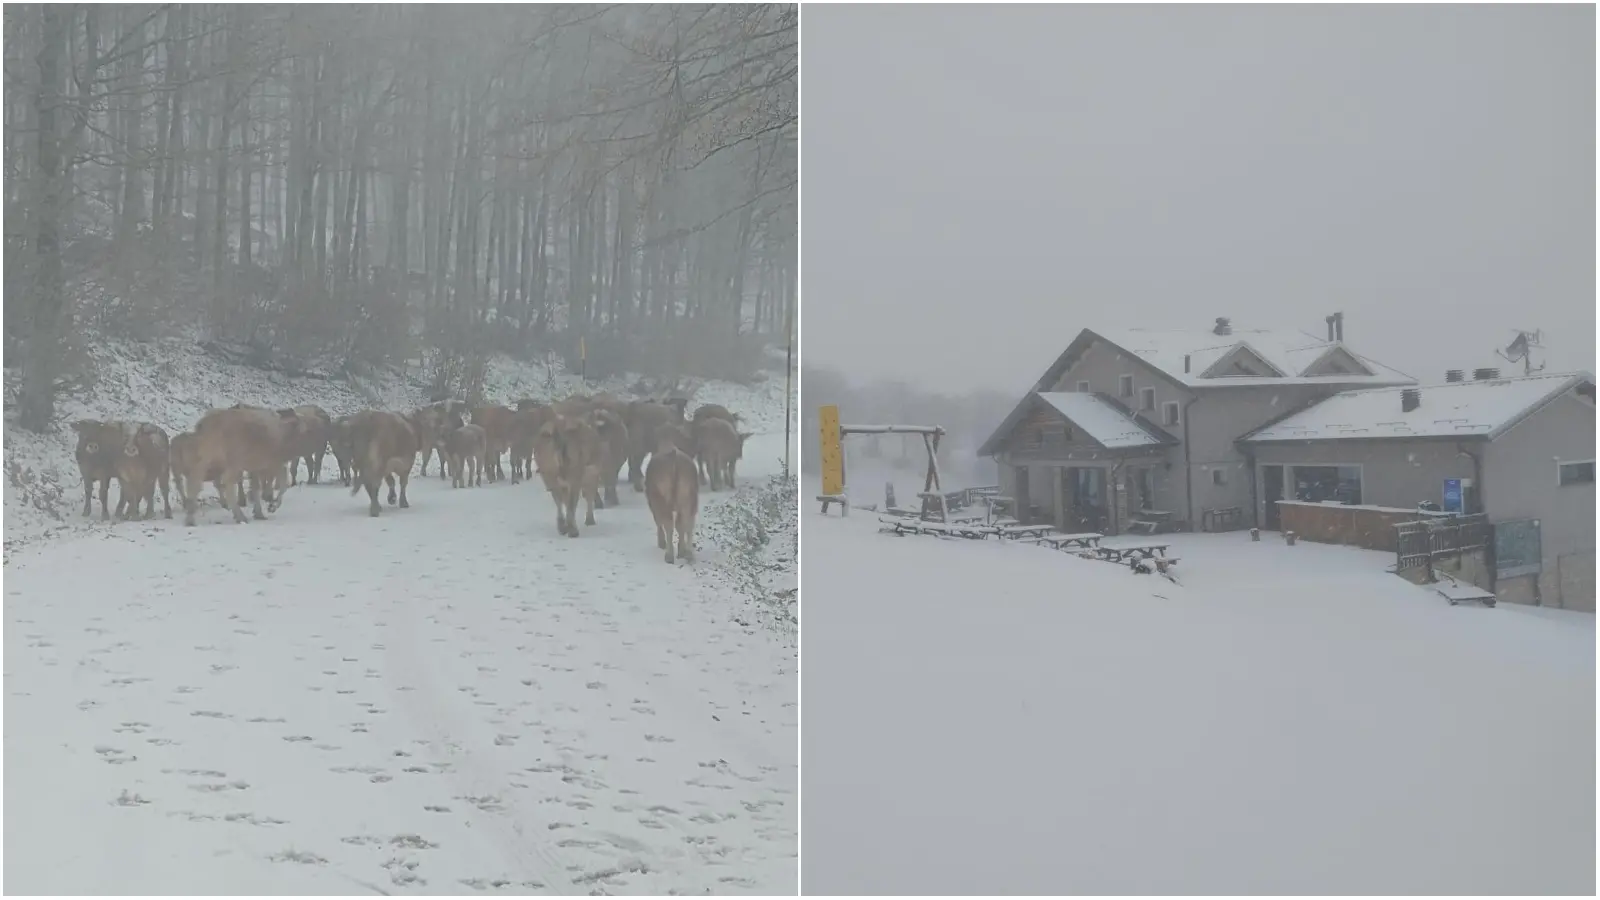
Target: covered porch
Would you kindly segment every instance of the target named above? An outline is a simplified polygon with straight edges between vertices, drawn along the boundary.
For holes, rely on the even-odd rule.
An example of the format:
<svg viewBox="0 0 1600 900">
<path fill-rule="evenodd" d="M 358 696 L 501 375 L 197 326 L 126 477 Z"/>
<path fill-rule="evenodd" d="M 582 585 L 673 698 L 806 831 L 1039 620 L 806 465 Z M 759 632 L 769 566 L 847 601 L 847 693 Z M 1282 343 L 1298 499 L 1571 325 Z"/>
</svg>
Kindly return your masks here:
<svg viewBox="0 0 1600 900">
<path fill-rule="evenodd" d="M 982 448 L 979 455 L 993 456 L 1000 465 L 1003 492 L 1017 499 L 1016 518 L 1026 523 L 1047 523 L 1067 532 L 1124 533 L 1137 518 L 1161 515 L 1171 448 L 1177 441 L 1107 396 L 1085 393 L 1037 393 L 1028 395 Z"/>
</svg>

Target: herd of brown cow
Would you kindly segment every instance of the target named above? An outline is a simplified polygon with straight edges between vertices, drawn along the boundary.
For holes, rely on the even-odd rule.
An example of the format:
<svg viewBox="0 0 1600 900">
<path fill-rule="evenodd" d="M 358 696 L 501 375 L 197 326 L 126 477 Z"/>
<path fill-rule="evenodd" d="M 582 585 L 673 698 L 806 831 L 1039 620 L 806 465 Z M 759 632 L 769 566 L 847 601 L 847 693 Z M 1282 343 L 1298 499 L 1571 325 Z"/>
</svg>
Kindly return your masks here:
<svg viewBox="0 0 1600 900">
<path fill-rule="evenodd" d="M 107 506 L 110 480 L 120 482 L 117 517 L 153 517 L 156 488 L 160 488 L 166 517 L 172 516 L 168 490 L 175 487 L 189 526 L 195 525 L 198 496 L 205 483 L 213 483 L 235 522 L 245 522 L 246 484 L 255 519 L 277 511 L 288 488 L 298 483 L 300 461 L 305 461 L 307 484 L 320 481 L 325 454 L 331 450 L 352 496 L 366 489 L 371 517 L 380 515 L 379 485 L 386 482 L 388 504 L 408 508 L 407 486 L 419 453 L 423 477 L 434 454 L 439 456 L 439 475 L 459 488 L 505 479 L 502 457 L 509 454 L 513 485 L 538 474 L 555 501 L 558 533 L 577 538 L 576 506 L 585 502 L 584 525 L 595 525 L 594 510 L 618 505 L 617 483 L 624 463 L 633 491 L 645 493 L 666 561 L 693 560 L 692 538 L 702 482 L 713 491 L 732 486 L 747 434 L 737 431 L 739 416 L 716 404 L 704 405 L 686 418 L 686 399 L 630 400 L 604 395 L 577 395 L 552 404 L 520 399 L 515 406 L 472 406 L 458 401 L 439 402 L 404 414 L 370 409 L 335 419 L 315 404 L 275 410 L 243 404 L 207 412 L 191 430 L 170 438 L 160 426 L 137 422 L 81 420 L 72 425 L 78 437 L 76 457 L 84 483 L 84 516 L 91 515 L 94 486 L 98 483 L 102 518 L 112 518 Z"/>
</svg>

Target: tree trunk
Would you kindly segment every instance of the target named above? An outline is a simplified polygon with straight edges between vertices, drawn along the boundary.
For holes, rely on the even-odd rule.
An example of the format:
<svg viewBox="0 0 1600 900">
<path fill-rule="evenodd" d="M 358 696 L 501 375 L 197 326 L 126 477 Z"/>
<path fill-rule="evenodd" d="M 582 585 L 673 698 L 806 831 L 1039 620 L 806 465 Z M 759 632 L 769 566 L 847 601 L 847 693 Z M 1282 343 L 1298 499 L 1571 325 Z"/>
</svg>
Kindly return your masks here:
<svg viewBox="0 0 1600 900">
<path fill-rule="evenodd" d="M 39 128 L 38 149 L 39 207 L 34 217 L 36 264 L 32 325 L 28 340 L 18 422 L 21 427 L 42 433 L 48 429 L 54 416 L 55 386 L 61 359 L 61 341 L 63 329 L 63 281 L 58 228 L 66 188 L 56 114 L 61 105 L 61 57 L 74 8 L 50 3 L 43 7 L 43 35 L 37 58 L 41 82 L 36 97 L 36 120 Z"/>
</svg>

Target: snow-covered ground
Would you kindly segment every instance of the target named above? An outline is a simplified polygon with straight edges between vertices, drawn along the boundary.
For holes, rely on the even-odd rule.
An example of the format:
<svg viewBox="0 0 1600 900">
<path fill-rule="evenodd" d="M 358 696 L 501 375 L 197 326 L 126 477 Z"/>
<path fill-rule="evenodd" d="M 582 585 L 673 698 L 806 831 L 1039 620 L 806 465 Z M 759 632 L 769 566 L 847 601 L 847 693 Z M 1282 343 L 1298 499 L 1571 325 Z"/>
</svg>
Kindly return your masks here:
<svg viewBox="0 0 1600 900">
<path fill-rule="evenodd" d="M 803 745 L 805 777 L 803 886 L 807 893 L 1288 894 L 1593 894 L 1595 887 L 1595 618 L 1590 615 L 1517 606 L 1459 607 L 1382 571 L 1388 555 L 1315 544 L 1251 543 L 1247 533 L 1172 536 L 1180 583 L 1024 545 L 879 535 L 875 513 L 819 516 L 810 482 L 803 490 L 807 659 Z"/>
<path fill-rule="evenodd" d="M 412 479 L 409 508 L 369 519 L 364 500 L 335 485 L 296 488 L 271 520 L 233 526 L 212 497 L 195 529 L 175 520 L 81 525 L 71 475 L 63 531 L 41 540 L 48 517 L 6 498 L 6 525 L 34 538 L 11 550 L 5 571 L 5 890 L 9 893 L 794 893 L 797 876 L 797 657 L 794 631 L 748 615 L 754 600 L 737 574 L 768 549 L 742 550 L 703 530 L 695 567 L 663 564 L 643 497 L 628 491 L 576 540 L 557 536 L 550 498 L 537 483 L 454 490 L 435 477 Z M 342 403 L 336 385 L 270 381 L 235 367 L 212 367 L 219 377 L 164 394 L 130 383 L 125 400 L 100 396 L 85 410 L 185 427 L 199 407 L 226 401 Z M 702 494 L 702 522 L 761 502 L 782 451 L 781 380 L 775 417 L 768 393 L 721 386 L 716 400 L 778 431 L 750 439 L 738 494 Z M 8 433 L 8 454 L 37 471 L 50 464 L 43 440 Z M 416 398 L 393 386 L 386 404 L 400 409 Z M 349 406 L 371 403 L 349 390 Z M 166 407 L 168 419 L 139 413 Z"/>
</svg>

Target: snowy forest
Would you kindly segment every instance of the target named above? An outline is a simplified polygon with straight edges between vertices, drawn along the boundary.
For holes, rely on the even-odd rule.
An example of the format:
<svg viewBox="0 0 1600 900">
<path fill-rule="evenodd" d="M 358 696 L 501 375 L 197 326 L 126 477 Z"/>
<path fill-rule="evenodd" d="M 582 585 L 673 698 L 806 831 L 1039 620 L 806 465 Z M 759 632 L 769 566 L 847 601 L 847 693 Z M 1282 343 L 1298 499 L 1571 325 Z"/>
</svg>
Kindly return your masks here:
<svg viewBox="0 0 1600 900">
<path fill-rule="evenodd" d="M 86 349 L 101 334 L 142 341 L 182 334 L 240 362 L 296 375 L 418 364 L 435 391 L 474 396 L 490 353 L 561 361 L 588 374 L 748 378 L 790 333 L 797 294 L 797 7 L 793 5 L 592 6 L 7 4 L 4 10 L 5 120 L 5 400 L 24 428 L 48 427 L 58 393 L 91 376 Z"/>
</svg>

